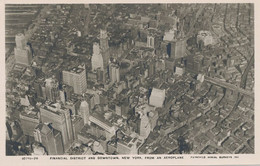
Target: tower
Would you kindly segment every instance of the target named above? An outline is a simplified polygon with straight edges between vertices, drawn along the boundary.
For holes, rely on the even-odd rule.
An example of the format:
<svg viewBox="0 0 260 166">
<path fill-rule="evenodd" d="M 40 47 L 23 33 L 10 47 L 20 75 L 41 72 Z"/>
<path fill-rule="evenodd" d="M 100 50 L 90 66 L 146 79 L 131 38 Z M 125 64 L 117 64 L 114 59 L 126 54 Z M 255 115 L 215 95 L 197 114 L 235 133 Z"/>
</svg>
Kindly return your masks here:
<svg viewBox="0 0 260 166">
<path fill-rule="evenodd" d="M 100 70 L 104 71 L 104 69 L 103 56 L 102 56 L 100 51 L 100 47 L 98 43 L 94 43 L 93 46 L 93 53 L 91 61 L 92 65 L 92 69 L 93 71 L 98 69 L 99 67 L 100 69 Z"/>
<path fill-rule="evenodd" d="M 84 125 L 91 123 L 89 121 L 90 112 L 89 114 L 89 103 L 88 105 L 87 101 L 83 100 L 85 101 L 82 101 L 80 107 L 80 111 L 81 117 L 82 117 L 84 121 Z"/>
<path fill-rule="evenodd" d="M 100 39 L 99 44 L 100 42 L 100 48 L 101 54 L 103 58 L 103 63 L 104 71 L 107 72 L 108 63 L 109 59 L 109 53 L 108 49 L 109 49 L 108 43 L 108 39 L 107 32 L 106 30 L 102 30 L 101 28 L 100 33 Z"/>
<path fill-rule="evenodd" d="M 106 30 L 102 30 L 101 28 L 100 33 L 100 47 L 102 52 L 103 52 L 107 51 L 109 47 L 108 42 L 108 38 L 107 31 Z"/>
<path fill-rule="evenodd" d="M 106 81 L 106 76 L 108 75 L 108 71 L 109 55 L 109 51 L 108 38 L 107 31 L 101 29 L 100 32 L 100 44 L 96 43 L 93 44 L 93 53 L 91 61 L 92 65 L 92 71 L 99 71 L 99 74 L 101 74 L 102 74 L 102 77 L 99 76 L 99 80 Z"/>
<path fill-rule="evenodd" d="M 19 49 L 24 49 L 26 46 L 26 40 L 24 34 L 20 33 L 15 36 L 16 48 Z"/>
<path fill-rule="evenodd" d="M 56 103 L 57 104 L 47 105 L 46 105 L 40 108 L 41 117 L 41 121 L 44 123 L 51 123 L 53 128 L 60 131 L 62 136 L 62 139 L 65 151 L 69 147 L 73 140 L 73 134 L 72 129 L 71 118 L 69 109 L 63 108 L 60 104 Z"/>
<path fill-rule="evenodd" d="M 146 139 L 149 135 L 150 133 L 150 128 L 151 128 L 148 116 L 147 117 L 147 113 L 140 113 L 140 120 L 141 118 L 140 125 L 140 136 Z"/>
<path fill-rule="evenodd" d="M 27 42 L 24 35 L 21 33 L 20 33 L 15 36 L 15 38 L 16 46 L 14 50 L 15 58 L 16 63 L 17 63 L 29 66 L 31 64 L 32 58 L 32 53 L 31 48 L 25 43 Z"/>
<path fill-rule="evenodd" d="M 38 142 L 42 144 L 46 149 L 48 153 L 48 155 L 60 155 L 64 153 L 64 151 L 62 143 L 61 133 L 57 130 L 56 130 L 49 125 L 44 124 L 40 123 L 41 124 L 37 125 L 34 131 L 34 139 Z"/>
<path fill-rule="evenodd" d="M 63 101 L 63 105 L 64 104 L 71 99 L 71 96 L 73 92 L 73 87 L 68 85 L 64 85 L 66 84 L 62 85 L 62 89 L 58 92 L 60 92 L 60 99 L 62 103 Z"/>
<path fill-rule="evenodd" d="M 119 82 L 120 82 L 120 78 L 119 67 L 117 64 L 111 63 L 109 66 L 109 74 L 110 80 L 112 83 Z"/>
<path fill-rule="evenodd" d="M 102 30 L 101 28 L 100 33 L 100 48 L 101 54 L 103 58 L 103 65 L 105 73 L 103 74 L 107 74 L 108 71 L 107 71 L 109 60 L 109 49 L 108 38 L 107 31 L 106 30 Z"/>
<path fill-rule="evenodd" d="M 47 100 L 54 102 L 58 99 L 59 95 L 58 85 L 58 81 L 53 77 L 46 79 L 45 82 L 45 92 Z"/>
</svg>

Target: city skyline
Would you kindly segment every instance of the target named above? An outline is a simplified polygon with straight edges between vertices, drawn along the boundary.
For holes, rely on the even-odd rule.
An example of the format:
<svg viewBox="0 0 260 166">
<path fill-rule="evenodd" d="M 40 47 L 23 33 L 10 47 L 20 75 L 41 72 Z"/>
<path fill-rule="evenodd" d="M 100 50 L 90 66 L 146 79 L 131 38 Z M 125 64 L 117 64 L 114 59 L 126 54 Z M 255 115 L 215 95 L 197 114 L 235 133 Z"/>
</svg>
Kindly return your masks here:
<svg viewBox="0 0 260 166">
<path fill-rule="evenodd" d="M 5 4 L 6 49 L 6 155 L 87 155 L 148 154 L 255 154 L 254 90 L 255 88 L 254 59 L 254 4 L 245 3 L 225 4 L 201 3 L 192 4 L 171 3 L 167 4 L 29 4 Z"/>
</svg>

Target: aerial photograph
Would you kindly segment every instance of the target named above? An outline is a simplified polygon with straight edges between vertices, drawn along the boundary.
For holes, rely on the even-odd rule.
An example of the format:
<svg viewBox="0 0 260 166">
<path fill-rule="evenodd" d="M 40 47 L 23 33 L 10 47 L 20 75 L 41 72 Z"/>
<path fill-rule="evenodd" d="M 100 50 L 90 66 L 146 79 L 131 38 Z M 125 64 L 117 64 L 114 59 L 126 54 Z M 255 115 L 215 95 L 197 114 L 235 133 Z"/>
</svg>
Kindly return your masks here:
<svg viewBox="0 0 260 166">
<path fill-rule="evenodd" d="M 118 3 L 116 4 L 5 4 L 5 122 L 5 156 L 82 155 L 113 155 L 192 154 L 255 154 L 255 112 L 254 35 L 254 3 L 156 3 L 128 4 Z"/>
</svg>

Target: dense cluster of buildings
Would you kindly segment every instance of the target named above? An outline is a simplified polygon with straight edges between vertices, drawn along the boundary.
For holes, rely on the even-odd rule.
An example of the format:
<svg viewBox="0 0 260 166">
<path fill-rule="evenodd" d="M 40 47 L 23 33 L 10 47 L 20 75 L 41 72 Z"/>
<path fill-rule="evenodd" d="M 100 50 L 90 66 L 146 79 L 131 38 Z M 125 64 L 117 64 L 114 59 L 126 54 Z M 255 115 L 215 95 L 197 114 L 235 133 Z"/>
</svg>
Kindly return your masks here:
<svg viewBox="0 0 260 166">
<path fill-rule="evenodd" d="M 211 4 L 195 5 L 167 4 L 125 5 L 121 4 L 105 5 L 68 5 L 45 5 L 41 10 L 34 32 L 28 39 L 22 34 L 17 34 L 15 39 L 16 45 L 14 50 L 15 62 L 12 69 L 7 76 L 6 97 L 6 137 L 9 155 L 59 155 L 66 154 L 70 155 L 101 154 L 157 154 L 202 153 L 254 153 L 254 99 L 251 95 L 254 89 L 253 58 L 252 44 L 253 36 L 244 34 L 244 31 L 250 31 L 241 22 L 249 16 L 248 26 L 252 26 L 252 6 L 248 4 L 239 5 L 235 4 Z M 234 35 L 226 29 L 230 26 L 248 42 L 235 46 L 222 41 Z M 233 25 L 226 24 L 228 17 L 235 17 L 239 20 Z M 248 47 L 246 55 L 239 49 L 244 46 Z M 203 21 L 211 23 L 212 29 L 207 28 Z M 234 8 L 238 9 L 238 13 L 229 14 Z M 225 15 L 215 11 L 226 9 Z M 188 30 L 186 23 L 190 20 L 192 25 Z M 225 31 L 225 35 L 221 34 L 219 30 Z"/>
</svg>

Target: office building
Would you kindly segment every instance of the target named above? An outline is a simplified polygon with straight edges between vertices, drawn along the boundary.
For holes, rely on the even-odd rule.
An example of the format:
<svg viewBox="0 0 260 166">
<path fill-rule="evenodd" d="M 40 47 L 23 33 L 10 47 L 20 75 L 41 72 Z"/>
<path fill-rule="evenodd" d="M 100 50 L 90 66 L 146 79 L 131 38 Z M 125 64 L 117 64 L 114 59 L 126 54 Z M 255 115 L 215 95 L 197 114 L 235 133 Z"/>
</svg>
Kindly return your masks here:
<svg viewBox="0 0 260 166">
<path fill-rule="evenodd" d="M 93 53 L 91 61 L 92 67 L 92 71 L 97 71 L 96 80 L 103 83 L 105 82 L 108 75 L 108 71 L 109 65 L 108 67 L 109 61 L 109 56 L 110 58 L 109 51 L 108 38 L 107 31 L 101 29 L 100 32 L 100 42 L 99 44 L 95 42 L 93 45 Z"/>
<path fill-rule="evenodd" d="M 140 112 L 140 120 L 141 118 L 140 123 L 140 133 L 139 133 L 141 137 L 143 137 L 145 139 L 149 136 L 151 129 L 150 131 L 151 125 L 149 119 L 147 115 L 147 113 Z"/>
<path fill-rule="evenodd" d="M 26 47 L 27 43 L 26 39 L 25 38 L 24 34 L 20 33 L 16 35 L 15 38 L 16 48 L 20 49 L 24 49 Z"/>
<path fill-rule="evenodd" d="M 153 88 L 151 94 L 151 95 L 149 99 L 149 104 L 156 107 L 163 107 L 163 106 L 165 99 L 165 90 L 161 90 L 156 88 Z"/>
<path fill-rule="evenodd" d="M 97 68 L 96 72 L 95 70 L 96 74 L 96 78 L 95 76 L 94 81 L 95 81 L 99 82 L 104 83 L 106 79 L 105 78 L 105 71 L 101 70 L 101 68 Z"/>
<path fill-rule="evenodd" d="M 101 29 L 100 32 L 100 43 L 94 43 L 93 46 L 92 66 L 92 70 L 97 70 L 95 69 L 99 68 L 103 71 L 106 71 L 108 66 L 109 58 L 109 51 L 108 38 L 107 31 Z"/>
<path fill-rule="evenodd" d="M 84 122 L 84 125 L 91 123 L 89 121 L 90 112 L 90 108 L 88 102 L 84 100 L 84 101 L 81 102 L 80 107 L 80 114 Z"/>
<path fill-rule="evenodd" d="M 106 53 L 104 52 L 108 51 L 109 47 L 108 42 L 108 38 L 107 31 L 102 29 L 100 31 L 100 48 L 102 53 Z M 106 59 L 108 60 L 109 59 L 105 58 Z"/>
<path fill-rule="evenodd" d="M 110 63 L 109 66 L 109 71 L 110 81 L 113 83 L 120 82 L 120 77 L 119 66 L 118 65 L 114 63 Z"/>
<path fill-rule="evenodd" d="M 26 108 L 22 111 L 21 112 L 19 116 L 20 116 L 21 127 L 24 135 L 33 136 L 33 133 L 35 128 L 40 122 L 40 115 L 38 111 L 37 111 L 32 107 L 24 107 Z"/>
<path fill-rule="evenodd" d="M 201 55 L 191 55 L 187 57 L 186 67 L 186 71 L 197 74 L 200 72 L 203 66 L 202 63 L 203 65 L 203 56 Z"/>
<path fill-rule="evenodd" d="M 163 41 L 169 41 L 167 42 L 175 41 L 176 35 L 176 30 L 175 32 L 172 28 L 170 31 L 166 32 L 165 33 L 163 39 Z"/>
<path fill-rule="evenodd" d="M 60 99 L 62 102 L 64 104 L 71 99 L 71 98 L 73 91 L 73 87 L 68 85 L 64 85 L 66 84 L 62 85 L 62 89 L 59 91 L 60 95 Z"/>
<path fill-rule="evenodd" d="M 31 64 L 32 58 L 32 53 L 31 49 L 27 44 L 27 42 L 24 35 L 21 33 L 20 33 L 15 36 L 16 47 L 14 49 L 15 59 L 16 63 L 17 63 L 29 66 Z"/>
<path fill-rule="evenodd" d="M 197 43 L 198 45 L 202 44 L 199 42 L 202 42 L 204 46 L 212 45 L 213 43 L 213 37 L 211 33 L 212 32 L 206 31 L 199 31 L 197 37 Z"/>
<path fill-rule="evenodd" d="M 120 140 L 117 143 L 117 150 L 118 154 L 138 154 L 138 150 L 142 144 L 142 141 L 139 139 L 138 138 L 125 135 L 118 139 Z"/>
<path fill-rule="evenodd" d="M 151 109 L 147 114 L 147 115 L 149 119 L 150 126 L 150 130 L 153 131 L 153 130 L 157 124 L 157 121 L 159 117 L 158 111 L 155 111 L 155 108 L 149 108 Z"/>
<path fill-rule="evenodd" d="M 53 77 L 49 78 L 48 77 L 45 81 L 45 83 L 43 91 L 45 92 L 44 96 L 46 97 L 46 100 L 48 100 L 52 102 L 57 102 L 55 101 L 59 99 L 59 84 L 57 80 Z"/>
<path fill-rule="evenodd" d="M 86 74 L 85 65 L 80 65 L 80 66 L 72 68 L 73 69 L 63 71 L 62 73 L 63 75 L 63 83 L 72 87 L 75 94 L 79 94 L 79 95 L 83 94 L 86 90 L 87 89 L 87 85 Z"/>
<path fill-rule="evenodd" d="M 103 71 L 105 70 L 103 57 L 101 53 L 99 44 L 98 43 L 94 43 L 93 46 L 93 53 L 91 61 L 92 67 L 92 69 L 93 71 L 99 69 Z"/>
<path fill-rule="evenodd" d="M 71 117 L 69 109 L 66 109 L 63 107 L 58 103 L 55 104 L 47 105 L 42 106 L 40 109 L 41 117 L 41 121 L 44 123 L 51 123 L 53 128 L 60 131 L 61 132 L 64 148 L 65 150 L 69 147 L 73 140 L 73 134 L 71 121 Z"/>
<path fill-rule="evenodd" d="M 65 152 L 64 151 L 62 143 L 62 137 L 60 131 L 56 130 L 57 129 L 52 128 L 50 124 L 45 124 L 39 123 L 41 124 L 37 125 L 34 131 L 34 137 L 35 141 L 39 142 L 40 143 L 45 147 L 48 154 L 49 155 L 61 155 Z"/>
<path fill-rule="evenodd" d="M 174 72 L 175 74 L 179 75 L 183 75 L 184 73 L 184 68 L 178 67 L 176 65 Z"/>
<path fill-rule="evenodd" d="M 141 118 L 140 125 L 140 133 L 144 133 L 141 135 L 145 135 L 146 134 L 144 129 L 144 125 L 149 123 L 149 125 L 147 127 L 149 126 L 151 128 L 146 128 L 145 126 L 145 129 L 152 131 L 153 131 L 153 130 L 157 123 L 158 117 L 159 119 L 158 112 L 157 110 L 156 112 L 156 107 L 151 106 L 151 105 L 146 104 L 143 104 L 136 106 L 135 111 L 137 113 L 140 115 L 140 120 Z M 147 119 L 148 117 L 148 121 L 147 123 Z"/>
<path fill-rule="evenodd" d="M 78 134 L 84 126 L 84 122 L 82 118 L 78 116 L 73 116 L 72 118 L 72 122 L 73 136 L 76 141 L 78 138 Z"/>
<path fill-rule="evenodd" d="M 116 129 L 116 127 L 104 118 L 104 116 L 98 113 L 94 113 L 96 114 L 92 114 L 89 118 L 89 121 L 94 124 L 98 126 L 103 130 L 104 130 L 105 135 L 106 139 L 111 139 L 111 137 L 115 135 Z"/>
<path fill-rule="evenodd" d="M 170 58 L 173 59 L 178 59 L 186 56 L 186 47 L 187 45 L 186 40 L 181 39 L 181 40 L 176 41 L 172 42 L 170 42 Z"/>
</svg>

